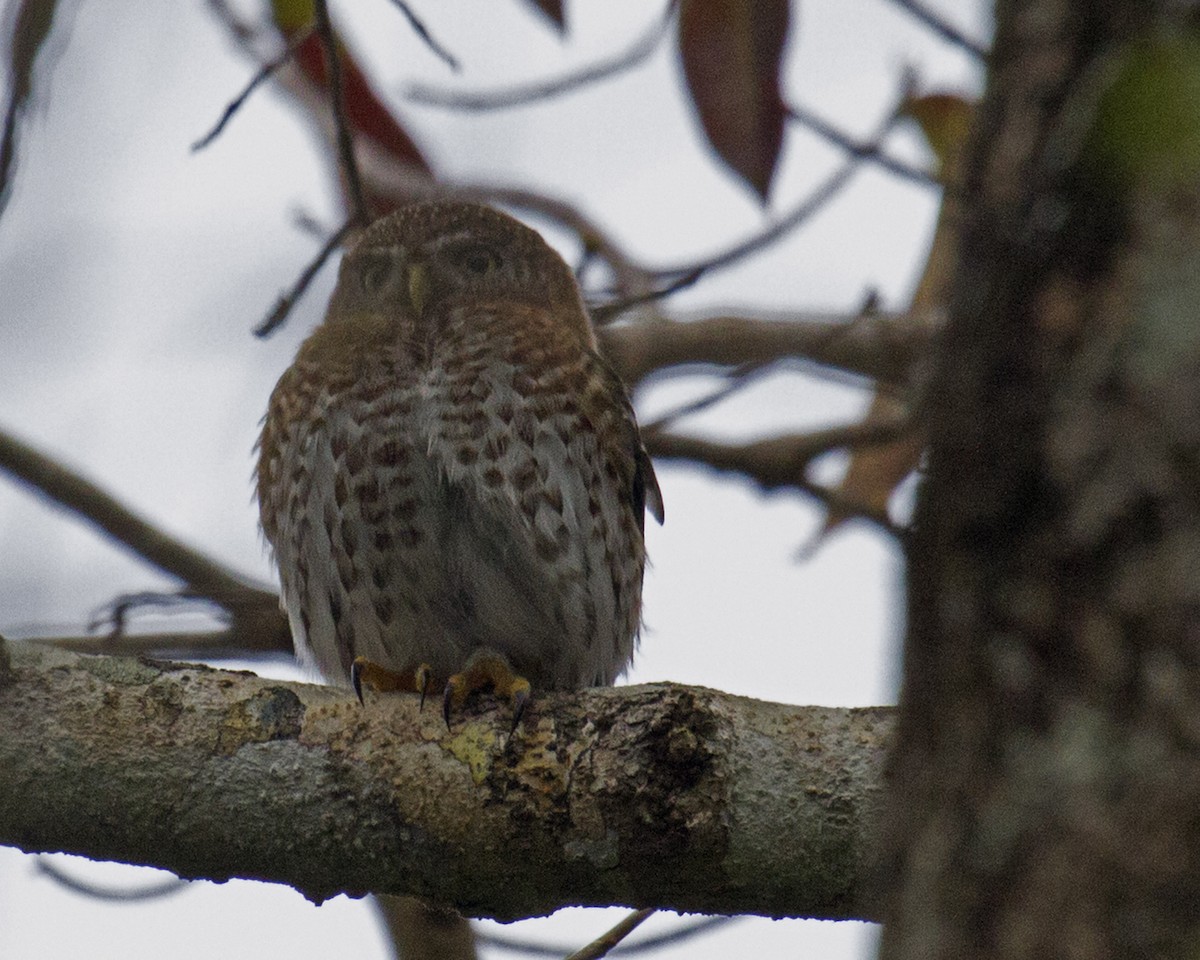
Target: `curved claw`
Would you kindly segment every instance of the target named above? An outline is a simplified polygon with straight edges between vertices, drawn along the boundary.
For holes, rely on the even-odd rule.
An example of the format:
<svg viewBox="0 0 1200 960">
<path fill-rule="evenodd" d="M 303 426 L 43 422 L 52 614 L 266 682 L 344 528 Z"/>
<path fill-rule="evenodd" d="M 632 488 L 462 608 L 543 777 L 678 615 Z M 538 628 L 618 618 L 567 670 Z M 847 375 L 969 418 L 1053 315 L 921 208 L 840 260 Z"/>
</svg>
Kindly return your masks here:
<svg viewBox="0 0 1200 960">
<path fill-rule="evenodd" d="M 419 709 L 422 711 L 430 685 L 432 681 L 432 670 L 428 664 L 421 664 L 417 669 L 414 676 L 414 681 L 416 686 L 420 693 L 420 702 Z"/>
<path fill-rule="evenodd" d="M 450 716 L 455 694 L 455 689 L 453 683 L 447 683 L 443 694 L 442 713 L 447 730 L 448 731 L 452 730 L 451 725 Z"/>
<path fill-rule="evenodd" d="M 510 731 L 510 734 L 516 730 L 523 716 L 525 709 L 530 697 L 530 690 L 527 683 L 523 688 L 519 688 L 514 691 L 512 695 L 513 713 Z"/>
<path fill-rule="evenodd" d="M 363 665 L 366 661 L 361 657 L 357 657 L 353 662 L 350 669 L 350 679 L 351 685 L 361 705 L 365 704 L 362 691 L 362 677 Z"/>
</svg>

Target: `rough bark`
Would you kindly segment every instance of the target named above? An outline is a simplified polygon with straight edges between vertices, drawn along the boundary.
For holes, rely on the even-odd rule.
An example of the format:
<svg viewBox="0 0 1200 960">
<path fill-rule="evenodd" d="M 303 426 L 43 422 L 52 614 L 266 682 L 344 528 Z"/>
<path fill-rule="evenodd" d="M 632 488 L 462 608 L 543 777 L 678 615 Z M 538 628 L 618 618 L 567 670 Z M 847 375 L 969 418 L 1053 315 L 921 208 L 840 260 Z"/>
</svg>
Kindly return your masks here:
<svg viewBox="0 0 1200 960">
<path fill-rule="evenodd" d="M 75 654 L 31 644 L 10 645 L 11 669 L 0 671 L 0 842 L 30 851 L 59 851 L 163 867 L 189 878 L 246 877 L 288 883 L 316 901 L 340 892 L 416 894 L 474 915 L 508 919 L 543 914 L 568 904 L 658 906 L 684 911 L 843 918 L 871 913 L 858 899 L 869 824 L 877 809 L 887 709 L 792 708 L 674 684 L 627 687 L 537 698 L 511 738 L 504 706 L 464 713 L 448 733 L 437 709 L 406 695 L 370 696 L 364 708 L 346 691 L 194 666 Z"/>
<path fill-rule="evenodd" d="M 1200 513 L 1200 323 L 1200 52 L 1194 3 L 1009 0 L 998 5 L 996 42 L 965 189 L 960 266 L 928 411 L 932 446 L 910 546 L 909 630 L 889 808 L 883 958 L 1092 958 L 1194 955 L 1200 910 Z"/>
</svg>

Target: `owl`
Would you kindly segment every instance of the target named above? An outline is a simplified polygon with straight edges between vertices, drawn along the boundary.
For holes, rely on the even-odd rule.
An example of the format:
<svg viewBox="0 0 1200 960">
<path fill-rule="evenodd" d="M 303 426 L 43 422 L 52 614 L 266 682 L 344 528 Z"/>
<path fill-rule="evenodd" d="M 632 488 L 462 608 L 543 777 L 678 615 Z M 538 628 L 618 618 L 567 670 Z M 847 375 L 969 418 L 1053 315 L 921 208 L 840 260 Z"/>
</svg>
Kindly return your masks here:
<svg viewBox="0 0 1200 960">
<path fill-rule="evenodd" d="M 282 599 L 299 653 L 333 683 L 364 682 L 381 690 L 442 688 L 446 714 L 474 690 L 489 687 L 512 700 L 518 716 L 531 689 L 568 690 L 611 683 L 629 666 L 640 626 L 646 510 L 662 522 L 662 498 L 625 389 L 601 356 L 572 271 L 535 231 L 493 208 L 462 202 L 427 202 L 403 208 L 366 227 L 345 253 L 325 320 L 309 337 L 273 391 L 260 440 L 257 481 L 262 526 L 280 571 Z"/>
</svg>

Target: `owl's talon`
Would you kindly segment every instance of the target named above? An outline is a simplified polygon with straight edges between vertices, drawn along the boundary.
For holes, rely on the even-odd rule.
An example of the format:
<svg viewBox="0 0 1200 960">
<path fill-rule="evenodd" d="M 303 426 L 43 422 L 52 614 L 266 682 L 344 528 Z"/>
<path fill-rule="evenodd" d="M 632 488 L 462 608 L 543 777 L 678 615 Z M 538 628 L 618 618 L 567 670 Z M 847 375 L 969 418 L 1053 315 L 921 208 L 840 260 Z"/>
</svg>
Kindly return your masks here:
<svg viewBox="0 0 1200 960">
<path fill-rule="evenodd" d="M 455 680 L 461 680 L 461 675 L 453 675 L 443 691 L 442 712 L 447 731 L 451 731 L 451 713 L 452 707 L 456 698 L 456 689 Z"/>
<path fill-rule="evenodd" d="M 424 662 L 411 672 L 396 672 L 360 656 L 355 658 L 350 669 L 350 679 L 351 685 L 360 702 L 363 703 L 363 685 L 377 692 L 387 693 L 394 692 L 416 692 L 421 694 L 423 704 L 425 693 L 432 679 L 432 668 Z"/>
<path fill-rule="evenodd" d="M 361 705 L 365 705 L 362 689 L 362 677 L 363 665 L 368 662 L 363 658 L 359 657 L 353 661 L 350 670 L 350 681 L 354 692 Z"/>
<path fill-rule="evenodd" d="M 523 715 L 531 693 L 531 686 L 528 680 L 515 673 L 505 657 L 496 651 L 481 648 L 471 656 L 462 671 L 450 677 L 443 694 L 443 717 L 449 731 L 451 711 L 460 707 L 473 692 L 490 688 L 497 697 L 508 699 L 512 705 L 514 717 L 512 722 L 514 730 Z"/>
<path fill-rule="evenodd" d="M 518 689 L 512 693 L 513 714 L 510 733 L 515 732 L 523 716 L 525 709 L 530 697 L 530 687 L 527 681 L 522 678 L 516 678 L 525 684 L 523 689 Z"/>
<path fill-rule="evenodd" d="M 427 664 L 423 663 L 417 669 L 414 674 L 414 682 L 416 687 L 420 693 L 420 699 L 419 710 L 423 710 L 424 705 L 428 691 L 433 679 L 432 668 Z"/>
</svg>

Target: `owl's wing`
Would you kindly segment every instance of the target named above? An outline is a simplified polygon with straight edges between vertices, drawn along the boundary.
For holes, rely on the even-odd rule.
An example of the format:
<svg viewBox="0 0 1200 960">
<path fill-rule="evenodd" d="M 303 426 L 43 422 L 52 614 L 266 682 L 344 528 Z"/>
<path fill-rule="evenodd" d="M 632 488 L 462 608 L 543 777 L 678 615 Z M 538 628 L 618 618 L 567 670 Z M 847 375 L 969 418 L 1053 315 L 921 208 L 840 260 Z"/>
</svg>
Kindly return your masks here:
<svg viewBox="0 0 1200 960">
<path fill-rule="evenodd" d="M 657 479 L 652 460 L 641 438 L 632 404 L 623 381 L 606 359 L 594 352 L 592 357 L 608 394 L 622 414 L 622 420 L 618 433 L 624 453 L 631 458 L 632 468 L 629 478 L 627 494 L 640 530 L 644 531 L 644 516 L 647 511 L 660 524 L 664 523 L 665 514 L 661 491 Z"/>
</svg>

